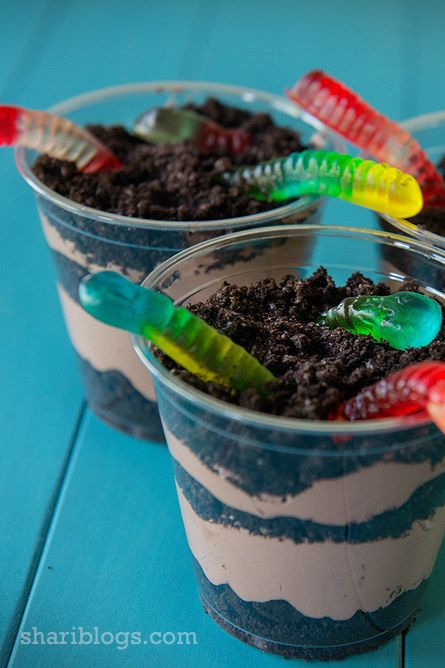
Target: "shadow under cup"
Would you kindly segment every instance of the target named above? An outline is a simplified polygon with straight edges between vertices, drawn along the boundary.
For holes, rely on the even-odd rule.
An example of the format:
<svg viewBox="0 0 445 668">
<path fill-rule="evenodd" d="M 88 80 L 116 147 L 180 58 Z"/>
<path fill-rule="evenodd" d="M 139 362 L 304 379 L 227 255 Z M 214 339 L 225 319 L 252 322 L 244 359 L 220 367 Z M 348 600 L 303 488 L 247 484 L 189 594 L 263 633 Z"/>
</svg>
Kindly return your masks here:
<svg viewBox="0 0 445 668">
<path fill-rule="evenodd" d="M 137 351 L 153 377 L 160 413 L 173 462 L 178 494 L 203 606 L 217 623 L 241 640 L 271 653 L 310 659 L 337 659 L 376 648 L 406 628 L 412 621 L 433 568 L 444 533 L 445 505 L 445 458 L 444 437 L 428 419 L 392 419 L 352 423 L 298 420 L 253 412 L 216 400 L 179 380 L 158 362 L 146 340 L 132 337 Z M 421 257 L 427 265 L 444 267 L 445 257 L 435 258 L 426 247 L 397 236 L 357 229 L 303 225 L 242 232 L 197 246 L 167 261 L 147 278 L 143 285 L 169 294 L 179 305 L 205 300 L 227 282 L 243 286 L 266 277 L 278 279 L 289 273 L 306 278 L 322 263 L 339 284 L 357 270 L 376 281 L 383 280 L 394 288 L 405 278 L 388 266 L 384 275 L 379 267 L 382 246 L 390 249 L 396 267 L 401 256 Z M 219 276 L 195 273 L 196 262 L 223 266 Z M 444 300 L 444 294 L 432 285 L 422 284 L 425 293 Z M 243 253 L 247 254 L 242 266 L 235 260 Z M 260 254 L 249 256 L 255 246 Z"/>
<path fill-rule="evenodd" d="M 31 169 L 37 153 L 18 148 L 17 164 L 23 176 L 36 193 L 38 210 L 57 271 L 57 285 L 68 331 L 78 359 L 88 402 L 94 413 L 109 424 L 138 437 L 159 440 L 164 439 L 151 381 L 131 346 L 128 334 L 100 323 L 83 311 L 78 301 L 78 284 L 87 273 L 108 269 L 119 272 L 138 283 L 158 265 L 173 254 L 196 243 L 228 232 L 273 223 L 319 223 L 323 201 L 319 198 L 307 197 L 264 213 L 217 221 L 196 221 L 182 222 L 147 220 L 109 214 L 73 202 L 52 191 L 36 178 Z M 269 113 L 277 124 L 287 126 L 300 132 L 304 142 L 314 141 L 320 147 L 342 149 L 342 144 L 323 135 L 321 124 L 305 115 L 292 103 L 281 97 L 246 88 L 199 82 L 155 82 L 109 88 L 82 95 L 55 106 L 50 111 L 65 116 L 78 123 L 122 124 L 128 128 L 143 109 L 170 104 L 200 103 L 212 96 L 227 104 L 243 108 L 254 113 L 261 112 Z"/>
</svg>

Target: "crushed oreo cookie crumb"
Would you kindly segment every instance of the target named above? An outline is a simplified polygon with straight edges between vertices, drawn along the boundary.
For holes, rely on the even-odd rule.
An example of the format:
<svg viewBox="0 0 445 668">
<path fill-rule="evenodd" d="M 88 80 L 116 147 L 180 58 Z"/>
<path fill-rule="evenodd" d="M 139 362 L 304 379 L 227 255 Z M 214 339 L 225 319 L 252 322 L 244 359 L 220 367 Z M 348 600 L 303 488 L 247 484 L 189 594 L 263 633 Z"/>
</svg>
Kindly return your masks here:
<svg viewBox="0 0 445 668">
<path fill-rule="evenodd" d="M 409 349 L 404 351 L 394 349 L 384 342 L 379 343 L 369 336 L 352 334 L 340 328 L 331 329 L 315 324 L 318 316 L 347 297 L 362 295 L 389 295 L 389 287 L 383 283 L 375 284 L 360 273 L 354 273 L 342 287 L 338 287 L 324 268 L 320 267 L 309 279 L 302 279 L 289 274 L 278 283 L 272 279 L 266 279 L 249 286 L 238 286 L 226 284 L 206 302 L 188 306 L 191 311 L 250 352 L 278 378 L 269 385 L 270 393 L 266 398 L 251 389 L 233 395 L 226 388 L 210 383 L 204 383 L 172 362 L 168 357 L 158 351 L 159 359 L 174 373 L 187 382 L 215 397 L 246 408 L 271 414 L 304 419 L 326 419 L 345 400 L 355 395 L 358 391 L 391 373 L 412 364 L 428 359 L 445 361 L 445 328 L 443 327 L 436 340 L 426 347 Z M 415 283 L 408 281 L 400 285 L 399 290 L 419 291 Z"/>
<path fill-rule="evenodd" d="M 213 220 L 249 215 L 268 210 L 277 206 L 250 198 L 239 186 L 228 187 L 217 182 L 218 175 L 235 166 L 256 163 L 305 149 L 298 134 L 291 129 L 276 126 L 267 113 L 253 114 L 243 110 L 225 105 L 215 99 L 209 99 L 202 105 L 186 105 L 190 108 L 229 128 L 238 127 L 244 129 L 253 139 L 252 144 L 242 154 L 235 156 L 201 152 L 188 140 L 176 144 L 153 145 L 133 136 L 122 126 L 91 125 L 87 128 L 117 155 L 123 164 L 123 168 L 115 171 L 84 174 L 78 171 L 74 163 L 59 160 L 43 155 L 38 158 L 33 169 L 37 177 L 53 190 L 75 202 L 110 213 L 139 218 L 176 221 Z"/>
</svg>

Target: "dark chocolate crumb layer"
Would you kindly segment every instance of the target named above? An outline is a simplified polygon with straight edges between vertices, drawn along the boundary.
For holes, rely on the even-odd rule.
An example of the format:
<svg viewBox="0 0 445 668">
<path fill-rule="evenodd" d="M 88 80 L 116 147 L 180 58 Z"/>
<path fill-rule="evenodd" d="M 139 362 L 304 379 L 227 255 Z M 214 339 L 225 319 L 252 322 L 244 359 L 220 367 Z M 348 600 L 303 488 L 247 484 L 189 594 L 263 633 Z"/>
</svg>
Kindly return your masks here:
<svg viewBox="0 0 445 668">
<path fill-rule="evenodd" d="M 325 524 L 295 517 L 279 516 L 272 518 L 262 518 L 229 506 L 213 496 L 207 489 L 193 478 L 175 459 L 174 468 L 176 483 L 198 516 L 214 525 L 221 525 L 244 530 L 251 534 L 269 538 L 290 539 L 296 544 L 329 541 L 337 544 L 346 541 L 350 544 L 356 544 L 391 538 L 395 539 L 406 535 L 412 528 L 414 523 L 433 519 L 436 509 L 445 506 L 445 473 L 421 485 L 402 506 L 388 510 L 362 522 L 350 522 L 346 525 L 340 524 Z"/>
<path fill-rule="evenodd" d="M 109 424 L 135 437 L 147 440 L 164 441 L 164 435 L 158 411 L 156 402 L 148 400 L 137 391 L 123 374 L 116 370 L 101 371 L 96 369 L 86 360 L 77 354 L 80 370 L 85 387 L 89 405 L 95 414 Z"/>
<path fill-rule="evenodd" d="M 337 660 L 376 649 L 404 630 L 413 622 L 428 581 L 422 582 L 418 587 L 400 594 L 386 607 L 370 613 L 359 611 L 348 620 L 339 621 L 326 617 L 318 619 L 307 617 L 299 612 L 284 600 L 276 600 L 260 603 L 241 600 L 228 584 L 215 585 L 208 580 L 198 562 L 193 558 L 194 565 L 199 585 L 201 598 L 205 610 L 220 625 L 227 631 L 239 639 L 264 651 L 280 655 L 286 658 L 302 658 L 312 660 Z"/>
<path fill-rule="evenodd" d="M 254 200 L 234 186 L 230 188 L 215 182 L 218 175 L 236 165 L 251 164 L 305 149 L 294 130 L 276 126 L 270 116 L 264 113 L 252 114 L 241 109 L 224 105 L 213 98 L 200 106 L 187 105 L 226 127 L 241 127 L 252 137 L 252 145 L 239 156 L 202 153 L 189 142 L 183 142 L 173 145 L 151 145 L 133 136 L 122 126 L 89 126 L 90 130 L 118 156 L 124 165 L 122 169 L 111 172 L 88 174 L 78 172 L 74 163 L 57 160 L 45 155 L 38 158 L 34 166 L 35 175 L 53 190 L 75 202 L 111 213 L 148 219 L 186 221 L 191 220 L 214 220 L 249 215 L 273 208 L 270 204 Z"/>
<path fill-rule="evenodd" d="M 436 340 L 428 346 L 404 351 L 396 350 L 385 343 L 378 343 L 370 336 L 357 336 L 340 328 L 332 329 L 315 324 L 319 314 L 338 304 L 346 297 L 366 294 L 384 295 L 389 293 L 389 287 L 382 283 L 376 284 L 359 273 L 352 274 L 344 287 L 337 287 L 324 268 L 320 268 L 308 280 L 289 275 L 277 283 L 269 278 L 250 286 L 225 285 L 206 302 L 190 306 L 190 310 L 249 351 L 278 378 L 269 386 L 270 392 L 267 398 L 261 397 L 254 389 L 232 395 L 224 388 L 210 383 L 204 384 L 195 377 L 172 363 L 166 356 L 160 355 L 162 362 L 188 383 L 218 398 L 250 409 L 272 414 L 305 419 L 325 419 L 345 400 L 355 395 L 358 391 L 391 373 L 412 364 L 428 359 L 445 361 L 445 332 L 443 327 Z M 418 290 L 417 286 L 410 281 L 400 285 L 400 290 Z"/>
</svg>

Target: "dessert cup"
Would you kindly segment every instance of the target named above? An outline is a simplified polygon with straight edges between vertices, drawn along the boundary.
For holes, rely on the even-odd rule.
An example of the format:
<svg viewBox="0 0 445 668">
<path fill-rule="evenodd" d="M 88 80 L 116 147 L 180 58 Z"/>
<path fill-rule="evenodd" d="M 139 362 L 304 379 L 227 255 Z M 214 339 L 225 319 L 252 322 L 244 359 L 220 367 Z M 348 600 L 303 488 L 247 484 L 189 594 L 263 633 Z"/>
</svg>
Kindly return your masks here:
<svg viewBox="0 0 445 668">
<path fill-rule="evenodd" d="M 420 144 L 434 164 L 438 164 L 445 154 L 445 111 L 440 111 L 411 118 L 401 123 L 401 126 L 411 133 Z M 379 215 L 379 225 L 388 232 L 400 231 L 424 243 L 440 249 L 445 249 L 445 210 L 443 216 L 443 223 L 444 237 L 438 234 L 418 226 L 414 221 L 394 218 L 387 215 Z M 441 287 L 445 287 L 445 276 L 441 269 L 438 276 L 431 273 L 432 268 L 424 266 L 419 260 L 414 267 L 399 266 L 402 271 L 410 271 L 427 281 L 438 282 Z M 387 255 L 383 255 L 384 261 Z"/>
<path fill-rule="evenodd" d="M 402 631 L 413 621 L 443 538 L 445 515 L 445 438 L 427 418 L 400 418 L 350 423 L 291 419 L 251 411 L 220 401 L 192 387 L 168 371 L 154 355 L 151 345 L 139 337 L 132 337 L 135 348 L 153 378 L 159 409 L 172 459 L 181 509 L 204 609 L 222 627 L 241 640 L 267 652 L 308 659 L 339 659 L 378 647 Z M 153 271 L 142 284 L 170 295 L 178 305 L 206 300 L 226 282 L 245 286 L 267 277 L 278 279 L 289 273 L 307 278 L 321 263 L 339 284 L 357 270 L 376 281 L 384 280 L 394 288 L 405 278 L 387 264 L 385 275 L 380 268 L 381 247 L 388 248 L 397 268 L 400 258 L 411 256 L 434 268 L 444 269 L 445 257 L 425 246 L 402 236 L 345 227 L 290 225 L 240 232 L 199 244 L 175 256 Z M 196 264 L 219 264 L 225 268 L 216 277 L 195 274 Z M 445 294 L 433 284 L 420 283 L 423 290 L 441 300 Z M 245 251 L 247 262 L 234 268 L 227 260 Z M 256 247 L 262 249 L 261 262 L 249 252 Z"/>
<path fill-rule="evenodd" d="M 68 331 L 79 362 L 88 402 L 93 411 L 106 422 L 137 437 L 161 440 L 163 436 L 151 381 L 137 357 L 126 334 L 96 321 L 80 308 L 77 292 L 79 282 L 87 273 L 105 269 L 118 271 L 138 283 L 156 266 L 178 251 L 201 241 L 230 231 L 272 223 L 319 222 L 323 200 L 315 197 L 305 197 L 284 206 L 259 214 L 215 221 L 193 221 L 183 222 L 140 219 L 106 213 L 71 201 L 51 190 L 34 175 L 32 168 L 37 153 L 19 148 L 16 153 L 18 168 L 36 195 L 37 205 L 46 238 L 56 266 L 58 289 Z M 294 105 L 281 97 L 247 88 L 200 82 L 155 82 L 121 86 L 94 91 L 63 102 L 53 107 L 51 111 L 79 123 L 124 124 L 127 128 L 144 109 L 165 104 L 200 103 L 210 96 L 217 97 L 223 102 L 244 108 L 250 111 L 270 113 L 276 122 L 300 131 L 304 142 L 314 141 L 317 145 L 343 150 L 343 144 L 325 133 L 321 124 L 300 112 Z M 203 267 L 195 267 L 198 272 L 205 271 Z"/>
</svg>

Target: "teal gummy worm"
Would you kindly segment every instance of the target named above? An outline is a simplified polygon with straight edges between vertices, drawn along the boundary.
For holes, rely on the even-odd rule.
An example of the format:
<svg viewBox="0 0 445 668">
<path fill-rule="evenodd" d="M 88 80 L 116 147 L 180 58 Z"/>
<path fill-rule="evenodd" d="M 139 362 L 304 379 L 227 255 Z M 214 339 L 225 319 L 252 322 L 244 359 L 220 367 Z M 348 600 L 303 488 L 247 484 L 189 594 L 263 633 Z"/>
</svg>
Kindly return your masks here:
<svg viewBox="0 0 445 668">
<path fill-rule="evenodd" d="M 401 291 L 384 296 L 376 296 L 366 295 L 346 298 L 339 305 L 332 308 L 320 317 L 319 324 L 327 326 L 331 328 L 340 327 L 352 333 L 369 335 L 378 341 L 386 340 L 392 348 L 403 350 L 414 347 L 422 347 L 430 344 L 436 337 L 440 330 L 442 323 L 442 309 L 436 301 L 422 294 L 408 291 Z"/>
<path fill-rule="evenodd" d="M 115 272 L 105 271 L 86 276 L 79 285 L 79 296 L 82 307 L 92 316 L 109 325 L 141 335 L 152 342 L 178 364 L 204 381 L 217 383 L 233 389 L 241 390 L 251 387 L 261 390 L 267 382 L 274 380 L 274 376 L 253 356 L 184 307 L 176 307 L 168 296 L 135 284 Z"/>
</svg>

